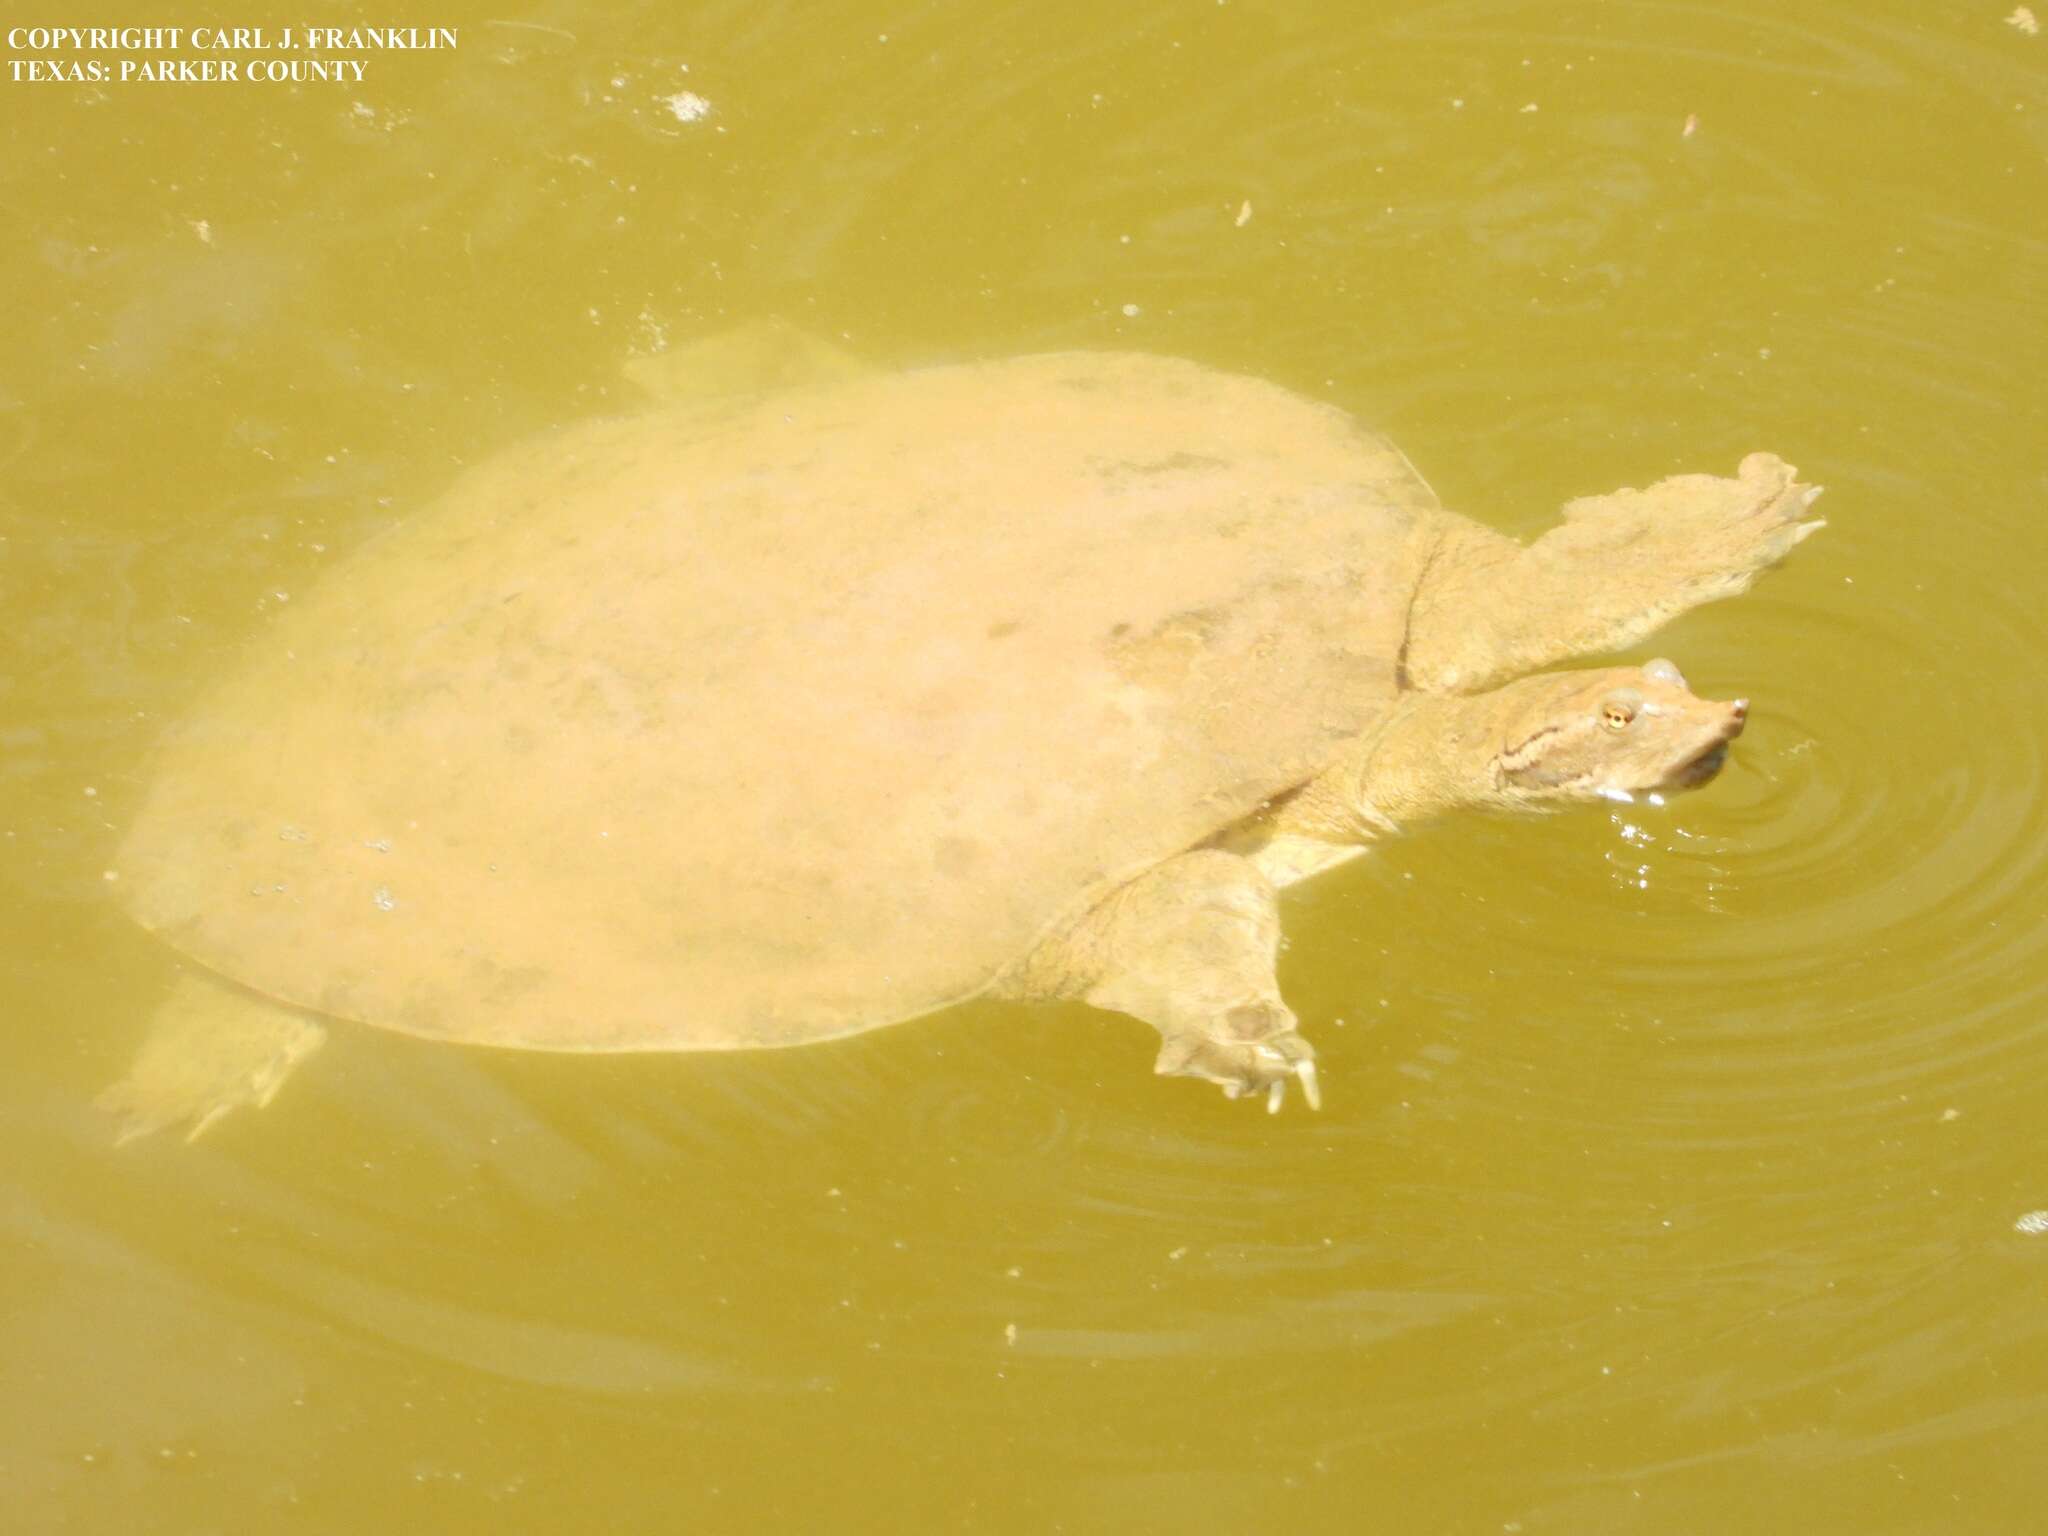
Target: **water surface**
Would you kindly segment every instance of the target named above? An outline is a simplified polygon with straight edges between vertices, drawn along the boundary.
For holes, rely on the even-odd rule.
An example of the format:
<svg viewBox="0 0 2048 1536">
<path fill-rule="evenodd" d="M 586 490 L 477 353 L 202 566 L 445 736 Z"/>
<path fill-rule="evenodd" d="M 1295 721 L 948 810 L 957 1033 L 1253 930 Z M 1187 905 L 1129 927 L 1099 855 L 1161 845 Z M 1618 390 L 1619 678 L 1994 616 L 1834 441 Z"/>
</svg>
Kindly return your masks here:
<svg viewBox="0 0 2048 1536">
<path fill-rule="evenodd" d="M 2041 1083 L 2048 1078 L 2048 691 L 2042 690 L 2047 48 L 1991 5 L 1661 4 L 583 5 L 492 15 L 456 2 L 416 21 L 459 28 L 456 51 L 376 57 L 359 88 L 4 87 L 0 525 L 0 910 L 5 910 L 0 1495 L 25 1530 L 346 1530 L 397 1517 L 434 1529 L 1192 1530 L 2023 1532 L 2038 1526 L 2048 1386 Z M 1829 488 L 1830 528 L 1744 600 L 1688 616 L 1656 641 L 1706 694 L 1752 698 L 1752 725 L 1717 783 L 1670 805 L 1432 826 L 1290 896 L 1283 982 L 1323 1056 L 1326 1110 L 1274 1119 L 1150 1072 L 1145 1028 L 1083 1010 L 979 1007 L 834 1046 L 772 1055 L 591 1060 L 473 1053 L 347 1030 L 265 1112 L 114 1152 L 90 1098 L 122 1069 L 175 965 L 109 901 L 105 880 L 154 735 L 337 557 L 528 432 L 623 404 L 622 363 L 765 314 L 798 322 L 885 366 L 1067 347 L 1141 347 L 1274 377 L 1385 427 L 1453 507 L 1529 536 L 1569 497 L 1776 450 Z"/>
</svg>

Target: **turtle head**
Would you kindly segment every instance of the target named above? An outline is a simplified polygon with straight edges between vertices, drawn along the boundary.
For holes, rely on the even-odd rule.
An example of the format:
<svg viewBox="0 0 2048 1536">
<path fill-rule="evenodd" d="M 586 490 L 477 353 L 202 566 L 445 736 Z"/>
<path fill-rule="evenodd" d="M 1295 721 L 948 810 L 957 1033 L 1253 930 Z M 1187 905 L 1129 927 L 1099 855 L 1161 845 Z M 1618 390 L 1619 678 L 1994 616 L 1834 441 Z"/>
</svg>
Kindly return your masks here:
<svg viewBox="0 0 2048 1536">
<path fill-rule="evenodd" d="M 1497 702 L 1500 731 L 1488 771 L 1494 788 L 1503 798 L 1518 803 L 1572 800 L 1617 799 L 1689 789 L 1709 781 L 1724 764 L 1729 743 L 1744 730 L 1748 701 L 1716 702 L 1694 696 L 1674 663 L 1660 659 L 1642 666 L 1545 674 L 1507 686 L 1490 697 Z"/>
</svg>

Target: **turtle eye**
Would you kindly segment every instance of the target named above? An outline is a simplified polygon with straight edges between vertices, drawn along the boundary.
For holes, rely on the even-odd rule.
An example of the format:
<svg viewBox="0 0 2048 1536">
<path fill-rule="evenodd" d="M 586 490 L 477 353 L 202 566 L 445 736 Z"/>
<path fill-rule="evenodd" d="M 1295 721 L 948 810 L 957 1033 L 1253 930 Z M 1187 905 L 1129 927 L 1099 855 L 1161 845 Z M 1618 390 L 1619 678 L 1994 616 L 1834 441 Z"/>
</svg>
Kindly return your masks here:
<svg viewBox="0 0 2048 1536">
<path fill-rule="evenodd" d="M 1635 718 L 1636 710 L 1631 702 L 1621 697 L 1611 697 L 1604 701 L 1601 710 L 1601 719 L 1606 728 L 1618 732 L 1626 729 Z"/>
</svg>

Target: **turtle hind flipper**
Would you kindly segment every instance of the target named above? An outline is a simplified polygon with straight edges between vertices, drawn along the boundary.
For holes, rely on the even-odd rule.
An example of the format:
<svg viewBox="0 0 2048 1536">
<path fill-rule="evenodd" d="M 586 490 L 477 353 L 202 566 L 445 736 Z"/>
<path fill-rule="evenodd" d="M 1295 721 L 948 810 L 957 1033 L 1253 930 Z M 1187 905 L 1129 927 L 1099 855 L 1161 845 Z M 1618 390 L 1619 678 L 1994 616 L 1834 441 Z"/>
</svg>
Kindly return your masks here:
<svg viewBox="0 0 2048 1536">
<path fill-rule="evenodd" d="M 152 1020 L 146 1037 L 126 1075 L 102 1091 L 93 1102 L 114 1122 L 114 1142 L 118 1146 L 173 1126 L 189 1125 L 184 1139 L 194 1140 L 230 1111 L 243 1104 L 266 1106 L 292 1071 L 323 1044 L 327 1033 L 311 1016 L 197 971 L 183 974 Z"/>
</svg>

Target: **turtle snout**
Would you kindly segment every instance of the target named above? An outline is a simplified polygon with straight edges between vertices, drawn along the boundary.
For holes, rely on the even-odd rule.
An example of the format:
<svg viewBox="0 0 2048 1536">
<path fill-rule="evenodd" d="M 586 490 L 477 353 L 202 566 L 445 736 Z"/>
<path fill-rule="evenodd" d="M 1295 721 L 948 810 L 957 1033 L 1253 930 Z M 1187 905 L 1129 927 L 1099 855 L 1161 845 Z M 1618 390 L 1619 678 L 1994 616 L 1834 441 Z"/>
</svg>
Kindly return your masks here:
<svg viewBox="0 0 2048 1536">
<path fill-rule="evenodd" d="M 1670 776 L 1668 783 L 1676 788 L 1693 788 L 1705 783 L 1717 775 L 1727 761 L 1730 743 L 1743 732 L 1747 720 L 1748 700 L 1738 699 L 1719 707 L 1719 719 L 1710 726 L 1713 733 L 1690 758 L 1682 762 Z"/>
</svg>

